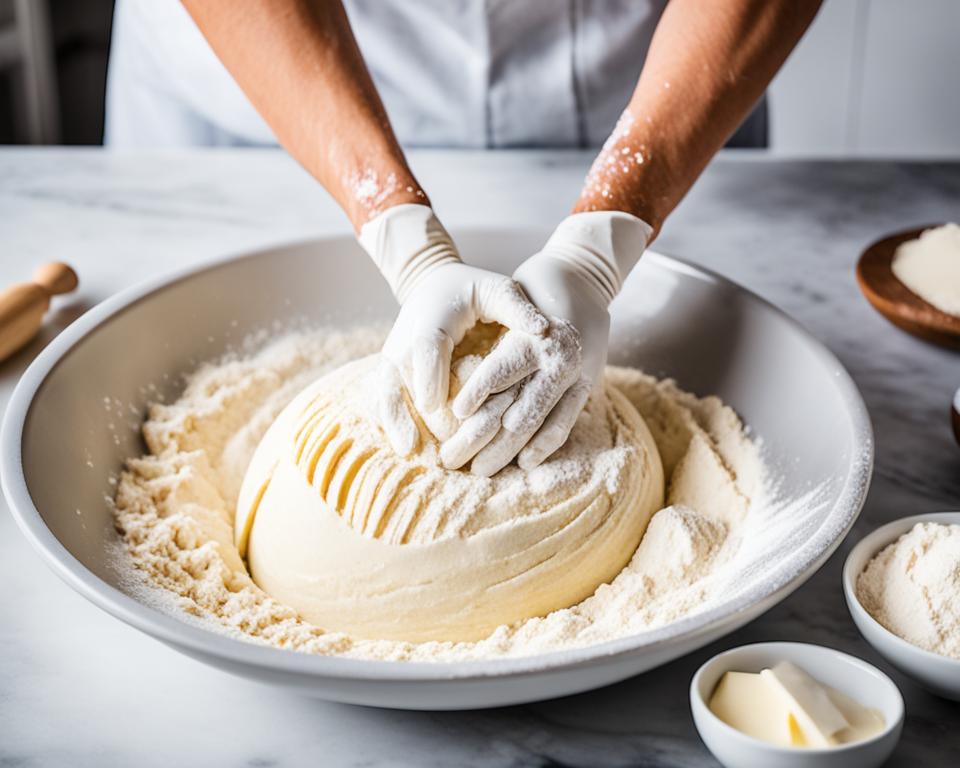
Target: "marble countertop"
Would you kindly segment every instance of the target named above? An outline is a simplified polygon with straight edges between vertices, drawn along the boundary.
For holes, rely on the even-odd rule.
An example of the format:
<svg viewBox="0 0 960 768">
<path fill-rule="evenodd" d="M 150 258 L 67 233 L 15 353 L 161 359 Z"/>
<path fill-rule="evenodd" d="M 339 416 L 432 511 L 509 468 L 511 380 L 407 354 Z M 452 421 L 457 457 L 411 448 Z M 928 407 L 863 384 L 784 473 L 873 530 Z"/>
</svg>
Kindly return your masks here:
<svg viewBox="0 0 960 768">
<path fill-rule="evenodd" d="M 960 449 L 952 441 L 947 416 L 951 395 L 960 382 L 960 356 L 922 343 L 896 330 L 871 310 L 857 290 L 852 267 L 869 241 L 894 230 L 957 217 L 960 206 L 960 164 L 779 161 L 752 154 L 725 154 L 713 163 L 666 227 L 656 247 L 723 273 L 783 308 L 825 341 L 852 373 L 869 407 L 877 437 L 876 473 L 865 509 L 847 541 L 820 572 L 790 598 L 743 629 L 674 663 L 605 689 L 553 701 L 483 712 L 417 713 L 370 709 L 315 701 L 225 675 L 177 653 L 106 615 L 61 583 L 32 552 L 4 508 L 0 520 L 0 766 L 281 766 L 307 764 L 361 766 L 716 766 L 696 735 L 686 700 L 690 676 L 703 660 L 723 648 L 760 640 L 801 640 L 829 645 L 863 657 L 891 673 L 907 699 L 907 723 L 892 765 L 943 764 L 960 750 L 960 706 L 928 695 L 880 660 L 859 636 L 845 609 L 840 586 L 841 564 L 852 543 L 886 520 L 915 513 L 960 508 Z M 278 150 L 113 154 L 98 150 L 0 150 L 0 285 L 27 278 L 35 265 L 54 258 L 71 262 L 81 275 L 81 291 L 55 303 L 45 332 L 26 349 L 0 365 L 0 408 L 27 364 L 56 332 L 91 306 L 133 282 L 218 256 L 286 240 L 348 230 L 347 223 L 322 190 Z M 411 163 L 448 226 L 547 225 L 563 216 L 589 163 L 589 155 L 575 152 L 414 152 Z"/>
</svg>

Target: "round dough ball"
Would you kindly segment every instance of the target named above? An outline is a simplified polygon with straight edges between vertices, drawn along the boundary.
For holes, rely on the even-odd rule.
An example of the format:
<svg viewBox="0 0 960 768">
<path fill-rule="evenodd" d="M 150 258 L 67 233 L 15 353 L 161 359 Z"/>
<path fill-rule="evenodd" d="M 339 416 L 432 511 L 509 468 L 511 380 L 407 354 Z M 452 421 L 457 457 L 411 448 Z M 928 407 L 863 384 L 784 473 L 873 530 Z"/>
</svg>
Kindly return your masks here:
<svg viewBox="0 0 960 768">
<path fill-rule="evenodd" d="M 580 602 L 624 568 L 640 542 L 650 516 L 662 505 L 664 480 L 659 454 L 646 424 L 626 398 L 611 386 L 590 400 L 565 446 L 539 467 L 528 472 L 511 465 L 490 479 L 440 467 L 436 440 L 422 427 L 419 453 L 406 459 L 393 453 L 373 411 L 377 355 L 357 360 L 315 381 L 287 406 L 262 439 L 247 470 L 238 502 L 235 534 L 254 581 L 267 593 L 298 611 L 302 618 L 326 630 L 344 632 L 358 638 L 413 641 L 471 641 L 486 637 L 498 626 L 545 614 Z"/>
</svg>

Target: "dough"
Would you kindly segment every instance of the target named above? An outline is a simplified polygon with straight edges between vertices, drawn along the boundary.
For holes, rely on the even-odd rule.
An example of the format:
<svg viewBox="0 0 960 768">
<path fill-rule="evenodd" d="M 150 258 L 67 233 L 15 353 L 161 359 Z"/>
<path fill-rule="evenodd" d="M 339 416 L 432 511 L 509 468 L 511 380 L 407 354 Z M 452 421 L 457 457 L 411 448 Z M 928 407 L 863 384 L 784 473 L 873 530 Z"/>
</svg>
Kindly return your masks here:
<svg viewBox="0 0 960 768">
<path fill-rule="evenodd" d="M 632 558 L 615 578 L 575 605 L 498 628 L 477 642 L 413 642 L 358 638 L 308 622 L 292 607 L 270 596 L 252 580 L 233 540 L 239 492 L 255 450 L 282 411 L 306 386 L 343 365 L 381 349 L 388 329 L 378 325 L 348 328 L 325 328 L 283 335 L 265 344 L 259 336 L 247 354 L 210 361 L 188 375 L 183 393 L 172 403 L 152 403 L 142 431 L 148 452 L 128 459 L 117 482 L 114 513 L 124 546 L 110 552 L 111 566 L 138 599 L 175 619 L 198 623 L 209 631 L 260 645 L 326 657 L 403 662 L 460 662 L 568 651 L 633 636 L 712 610 L 734 592 L 759 579 L 799 542 L 796 520 L 811 519 L 823 497 L 815 490 L 801 499 L 775 500 L 758 444 L 752 440 L 735 412 L 715 396 L 697 397 L 668 380 L 658 380 L 632 368 L 607 367 L 605 383 L 625 396 L 645 421 L 659 450 L 670 506 L 655 512 Z"/>
<path fill-rule="evenodd" d="M 375 354 L 343 366 L 310 385 L 284 409 L 260 442 L 244 478 L 236 511 L 235 540 L 255 582 L 271 596 L 295 609 L 302 618 L 329 631 L 342 631 L 360 639 L 478 641 L 499 627 L 580 603 L 622 570 L 636 551 L 651 515 L 663 505 L 664 479 L 659 453 L 647 426 L 633 405 L 611 384 L 591 399 L 565 446 L 541 466 L 527 473 L 512 465 L 491 479 L 444 469 L 437 463 L 437 443 L 421 425 L 420 453 L 404 459 L 393 453 L 372 411 L 372 382 L 378 358 Z"/>
<path fill-rule="evenodd" d="M 960 316 L 960 225 L 953 223 L 924 231 L 919 238 L 904 243 L 897 248 L 892 265 L 892 270 L 895 276 L 914 293 L 941 311 L 956 316 Z"/>
</svg>

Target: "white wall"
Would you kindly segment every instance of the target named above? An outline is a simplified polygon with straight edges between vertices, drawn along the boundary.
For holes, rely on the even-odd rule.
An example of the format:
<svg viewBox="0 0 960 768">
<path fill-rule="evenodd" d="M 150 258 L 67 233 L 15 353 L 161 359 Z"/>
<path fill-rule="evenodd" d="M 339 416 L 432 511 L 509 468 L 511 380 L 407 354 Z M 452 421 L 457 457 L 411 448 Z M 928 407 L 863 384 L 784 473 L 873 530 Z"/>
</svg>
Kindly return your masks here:
<svg viewBox="0 0 960 768">
<path fill-rule="evenodd" d="M 827 156 L 846 155 L 924 157 L 960 157 L 960 0 L 827 0 L 809 31 L 770 88 L 771 148 L 782 155 Z"/>
</svg>

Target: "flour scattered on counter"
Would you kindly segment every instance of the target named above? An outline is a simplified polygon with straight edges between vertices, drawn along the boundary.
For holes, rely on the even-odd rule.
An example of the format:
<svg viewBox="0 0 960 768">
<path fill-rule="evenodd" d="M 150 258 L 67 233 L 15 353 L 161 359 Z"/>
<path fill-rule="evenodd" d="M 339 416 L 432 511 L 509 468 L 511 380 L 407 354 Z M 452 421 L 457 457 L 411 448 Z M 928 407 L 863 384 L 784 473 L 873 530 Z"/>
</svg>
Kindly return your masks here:
<svg viewBox="0 0 960 768">
<path fill-rule="evenodd" d="M 119 483 L 115 504 L 116 522 L 126 547 L 120 562 L 146 601 L 235 637 L 309 653 L 395 660 L 444 661 L 521 656 L 590 645 L 643 632 L 707 609 L 743 591 L 797 544 L 818 521 L 812 499 L 797 500 L 789 509 L 770 503 L 759 447 L 749 439 L 735 413 L 714 397 L 698 398 L 664 382 L 625 368 L 608 368 L 608 383 L 621 391 L 645 419 L 661 456 L 667 483 L 667 506 L 654 514 L 637 550 L 618 576 L 577 605 L 496 629 L 487 638 L 470 642 L 410 642 L 358 639 L 304 622 L 293 609 L 269 597 L 253 582 L 234 543 L 233 514 L 246 467 L 263 434 L 288 402 L 319 375 L 378 350 L 384 337 L 383 328 L 362 328 L 350 331 L 321 331 L 293 334 L 270 343 L 259 352 L 203 366 L 189 378 L 186 389 L 176 403 L 153 405 L 143 431 L 150 454 L 129 461 Z"/>
</svg>

